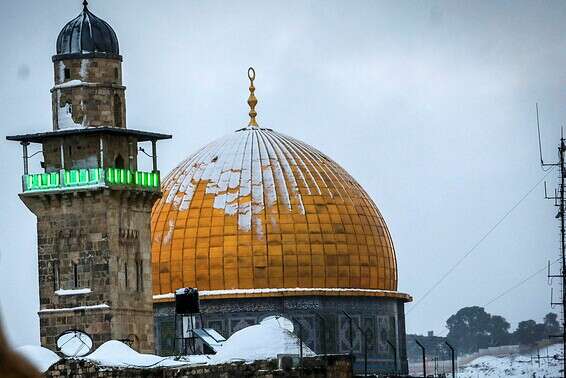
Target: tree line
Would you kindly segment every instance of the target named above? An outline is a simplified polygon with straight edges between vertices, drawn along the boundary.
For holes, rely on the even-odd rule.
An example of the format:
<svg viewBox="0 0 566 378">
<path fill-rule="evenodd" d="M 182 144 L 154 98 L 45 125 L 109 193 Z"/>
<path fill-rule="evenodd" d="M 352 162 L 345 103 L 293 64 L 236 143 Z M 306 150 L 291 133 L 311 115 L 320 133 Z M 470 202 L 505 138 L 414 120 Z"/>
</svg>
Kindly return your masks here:
<svg viewBox="0 0 566 378">
<path fill-rule="evenodd" d="M 421 351 L 414 340 L 421 342 L 427 349 L 427 353 L 432 353 L 440 359 L 450 359 L 450 353 L 444 342 L 447 341 L 456 348 L 459 354 L 466 354 L 475 352 L 482 348 L 512 345 L 534 346 L 537 342 L 546 340 L 551 336 L 560 335 L 562 331 L 557 314 L 553 313 L 546 314 L 542 322 L 538 323 L 534 320 L 521 321 L 515 330 L 510 331 L 510 324 L 504 317 L 487 313 L 484 308 L 476 306 L 462 308 L 445 322 L 449 332 L 446 337 L 415 335 L 407 334 L 407 353 L 410 361 L 420 361 Z"/>
<path fill-rule="evenodd" d="M 447 337 L 447 341 L 456 347 L 460 353 L 472 353 L 481 348 L 494 347 L 498 346 L 516 344 L 528 346 L 533 346 L 538 342 L 560 334 L 562 330 L 559 323 L 557 314 L 553 313 L 546 314 L 542 323 L 538 323 L 534 320 L 527 320 L 519 322 L 517 327 L 514 331 L 510 332 L 510 324 L 504 317 L 487 313 L 483 307 L 475 306 L 463 308 L 449 318 L 445 324 L 449 331 Z"/>
</svg>

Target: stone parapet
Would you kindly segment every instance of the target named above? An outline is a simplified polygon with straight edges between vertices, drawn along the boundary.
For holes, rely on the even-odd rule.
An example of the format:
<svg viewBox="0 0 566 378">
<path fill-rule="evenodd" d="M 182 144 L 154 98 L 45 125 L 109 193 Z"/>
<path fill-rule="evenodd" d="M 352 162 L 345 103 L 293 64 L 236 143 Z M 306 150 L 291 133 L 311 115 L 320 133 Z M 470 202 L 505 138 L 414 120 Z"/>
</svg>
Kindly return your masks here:
<svg viewBox="0 0 566 378">
<path fill-rule="evenodd" d="M 225 364 L 176 368 L 153 368 L 149 369 L 131 368 L 116 368 L 102 367 L 87 361 L 70 359 L 62 360 L 53 366 L 45 373 L 45 377 L 71 377 L 82 378 L 105 377 L 120 378 L 124 377 L 133 378 L 179 378 L 186 377 L 219 378 L 260 377 L 264 378 L 283 377 L 326 378 L 348 378 L 353 377 L 352 368 L 352 357 L 347 355 L 330 355 L 326 356 L 307 357 L 303 359 L 303 367 L 297 366 L 284 370 L 279 368 L 278 360 L 264 360 L 251 363 L 239 362 Z"/>
</svg>

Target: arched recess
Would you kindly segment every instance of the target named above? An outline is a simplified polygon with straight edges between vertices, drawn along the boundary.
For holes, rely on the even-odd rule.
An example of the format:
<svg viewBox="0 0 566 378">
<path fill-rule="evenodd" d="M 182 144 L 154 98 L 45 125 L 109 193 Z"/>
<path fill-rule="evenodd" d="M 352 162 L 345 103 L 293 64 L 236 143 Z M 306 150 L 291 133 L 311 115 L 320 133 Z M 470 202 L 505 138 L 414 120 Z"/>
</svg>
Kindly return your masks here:
<svg viewBox="0 0 566 378">
<path fill-rule="evenodd" d="M 115 127 L 117 127 L 121 128 L 122 126 L 122 101 L 119 95 L 115 93 L 114 98 L 114 115 Z"/>
</svg>

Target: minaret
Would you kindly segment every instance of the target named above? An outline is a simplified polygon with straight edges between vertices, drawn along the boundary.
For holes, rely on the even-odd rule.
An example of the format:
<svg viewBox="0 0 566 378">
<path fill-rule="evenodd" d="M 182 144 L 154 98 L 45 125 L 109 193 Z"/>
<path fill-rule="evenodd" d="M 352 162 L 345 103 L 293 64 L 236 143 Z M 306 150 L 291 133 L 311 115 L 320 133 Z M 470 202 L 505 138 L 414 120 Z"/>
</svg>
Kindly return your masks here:
<svg viewBox="0 0 566 378">
<path fill-rule="evenodd" d="M 122 84 L 121 58 L 116 34 L 108 24 L 91 13 L 85 0 L 82 13 L 63 28 L 57 40 L 57 54 L 53 56 L 55 85 L 52 89 L 53 131 L 6 137 L 23 145 L 23 188 L 20 198 L 37 217 L 41 345 L 56 350 L 56 339 L 64 331 L 78 329 L 91 335 L 96 346 L 110 339 L 129 340 L 134 348 L 143 352 L 154 352 L 150 220 L 152 205 L 161 196 L 156 147 L 157 141 L 171 136 L 126 128 L 125 88 Z M 144 172 L 138 171 L 138 146 L 139 142 L 152 142 L 152 171 Z M 29 173 L 28 146 L 32 143 L 41 144 L 43 173 Z"/>
</svg>

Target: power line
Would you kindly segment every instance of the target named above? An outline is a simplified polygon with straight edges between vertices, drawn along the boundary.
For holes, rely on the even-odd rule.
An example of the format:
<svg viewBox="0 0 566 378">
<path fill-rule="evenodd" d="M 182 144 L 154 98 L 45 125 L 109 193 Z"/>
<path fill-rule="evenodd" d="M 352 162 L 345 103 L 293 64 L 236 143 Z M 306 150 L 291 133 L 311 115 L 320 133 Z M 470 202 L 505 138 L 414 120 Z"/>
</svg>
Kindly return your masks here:
<svg viewBox="0 0 566 378">
<path fill-rule="evenodd" d="M 548 266 L 546 266 L 541 269 L 537 271 L 520 281 L 516 284 L 506 290 L 483 305 L 483 307 L 487 307 L 489 305 L 495 302 L 509 293 L 522 285 L 548 268 Z M 558 262 L 561 261 L 561 257 L 550 264 L 550 266 L 553 265 Z"/>
<path fill-rule="evenodd" d="M 406 314 L 409 314 L 427 297 L 468 257 L 502 222 L 522 203 L 553 170 L 551 169 L 540 179 L 497 221 L 475 244 L 444 274 L 442 276 L 435 284 L 426 291 L 424 295 L 409 308 Z"/>
<path fill-rule="evenodd" d="M 497 301 L 505 296 L 514 290 L 518 288 L 527 282 L 541 273 L 549 267 L 561 261 L 561 258 L 559 258 L 548 265 L 547 265 L 517 282 L 517 283 L 505 290 L 495 297 L 490 300 L 486 303 L 481 306 L 486 307 Z M 437 333 L 440 337 L 444 335 L 449 332 L 444 329 L 442 331 Z"/>
</svg>

